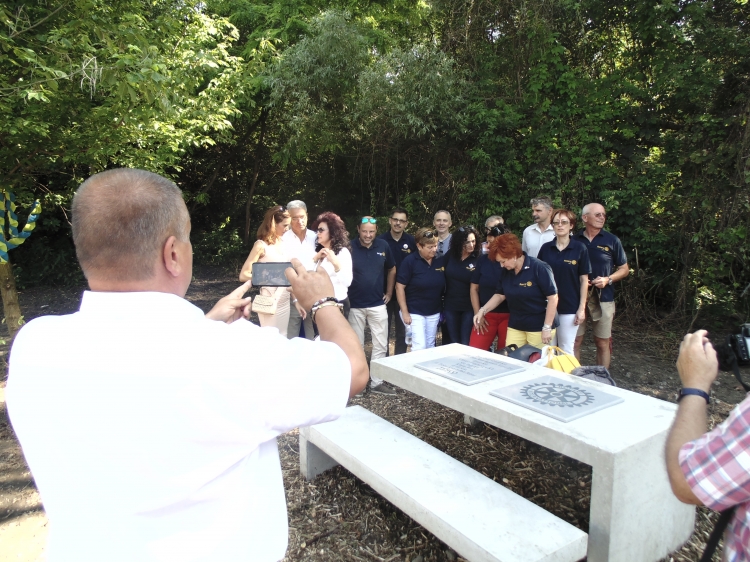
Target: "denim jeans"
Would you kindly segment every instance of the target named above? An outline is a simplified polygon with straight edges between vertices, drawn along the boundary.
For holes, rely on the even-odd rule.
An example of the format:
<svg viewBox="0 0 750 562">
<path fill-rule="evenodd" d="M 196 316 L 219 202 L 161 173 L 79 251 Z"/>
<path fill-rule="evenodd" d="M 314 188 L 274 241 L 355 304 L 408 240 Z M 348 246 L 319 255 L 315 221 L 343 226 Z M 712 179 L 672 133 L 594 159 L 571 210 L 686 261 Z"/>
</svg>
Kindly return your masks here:
<svg viewBox="0 0 750 562">
<path fill-rule="evenodd" d="M 469 345 L 473 323 L 474 311 L 455 311 L 446 309 L 444 312 L 445 324 L 449 333 L 451 342 L 454 343 L 460 343 L 465 345 Z"/>
</svg>

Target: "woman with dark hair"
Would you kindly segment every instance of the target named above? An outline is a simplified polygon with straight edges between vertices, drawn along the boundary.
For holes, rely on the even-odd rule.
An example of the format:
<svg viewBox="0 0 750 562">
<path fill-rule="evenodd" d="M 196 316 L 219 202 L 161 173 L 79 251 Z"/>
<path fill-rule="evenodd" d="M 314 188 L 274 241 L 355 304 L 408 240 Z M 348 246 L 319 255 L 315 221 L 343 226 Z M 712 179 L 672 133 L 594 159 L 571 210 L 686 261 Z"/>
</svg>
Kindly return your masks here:
<svg viewBox="0 0 750 562">
<path fill-rule="evenodd" d="M 316 253 L 312 260 L 319 266 L 326 270 L 333 284 L 335 298 L 344 305 L 343 311 L 348 320 L 350 306 L 348 296 L 348 288 L 351 284 L 353 277 L 349 238 L 344 222 L 339 216 L 331 212 L 324 212 L 317 217 L 312 226 L 312 230 L 317 232 L 317 238 Z M 299 305 L 295 301 L 295 307 Z"/>
<path fill-rule="evenodd" d="M 483 254 L 478 257 L 476 268 L 471 280 L 470 291 L 471 303 L 475 316 L 494 294 L 503 270 L 498 262 L 490 259 L 488 254 Z M 481 332 L 477 329 L 472 329 L 469 346 L 489 350 L 493 342 L 497 336 L 497 349 L 502 349 L 506 344 L 506 336 L 510 314 L 506 299 L 499 306 L 485 313 L 481 327 Z M 511 232 L 504 223 L 498 223 L 487 229 L 486 242 L 489 253 L 489 248 L 497 237 Z"/>
<path fill-rule="evenodd" d="M 264 218 L 257 232 L 257 240 L 253 246 L 247 259 L 243 265 L 239 277 L 240 281 L 246 281 L 252 279 L 252 264 L 259 262 L 263 263 L 272 262 L 288 262 L 281 237 L 289 228 L 291 221 L 290 215 L 284 206 L 274 206 L 266 211 Z M 277 328 L 282 336 L 286 337 L 290 310 L 290 294 L 285 287 L 260 287 L 260 294 L 274 297 L 278 301 L 276 313 L 272 314 L 257 313 L 261 327 L 269 326 Z"/>
<path fill-rule="evenodd" d="M 591 268 L 587 249 L 585 245 L 570 238 L 576 223 L 576 214 L 566 209 L 553 210 L 551 221 L 557 238 L 542 245 L 537 258 L 544 261 L 551 267 L 559 294 L 559 300 L 557 308 L 559 323 L 556 333 L 557 345 L 567 353 L 574 354 L 574 344 L 579 325 L 585 322 L 585 313 L 588 290 L 588 278 Z"/>
<path fill-rule="evenodd" d="M 557 290 L 551 269 L 545 262 L 526 255 L 522 250 L 521 243 L 514 234 L 504 234 L 497 237 L 490 247 L 489 258 L 498 262 L 503 269 L 500 280 L 493 295 L 486 304 L 480 307 L 474 318 L 475 328 L 482 333 L 484 329 L 483 322 L 487 311 L 493 310 L 507 299 L 510 312 L 509 322 L 506 339 L 506 345 L 516 344 L 519 348 L 527 343 L 540 348 L 551 342 L 555 334 L 556 320 L 556 311 L 558 300 Z"/>
<path fill-rule="evenodd" d="M 469 225 L 458 228 L 452 235 L 451 244 L 448 253 L 445 268 L 446 289 L 444 299 L 444 316 L 450 339 L 454 343 L 469 345 L 471 334 L 474 313 L 470 296 L 470 288 L 471 280 L 476 268 L 479 251 L 479 236 L 474 226 Z"/>
<path fill-rule="evenodd" d="M 402 262 L 397 272 L 396 293 L 402 320 L 406 326 L 411 326 L 412 342 L 412 351 L 434 347 L 439 320 L 445 283 L 444 257 L 436 257 L 438 242 L 438 231 L 420 227 L 415 236 L 417 251 L 408 255 Z"/>
</svg>

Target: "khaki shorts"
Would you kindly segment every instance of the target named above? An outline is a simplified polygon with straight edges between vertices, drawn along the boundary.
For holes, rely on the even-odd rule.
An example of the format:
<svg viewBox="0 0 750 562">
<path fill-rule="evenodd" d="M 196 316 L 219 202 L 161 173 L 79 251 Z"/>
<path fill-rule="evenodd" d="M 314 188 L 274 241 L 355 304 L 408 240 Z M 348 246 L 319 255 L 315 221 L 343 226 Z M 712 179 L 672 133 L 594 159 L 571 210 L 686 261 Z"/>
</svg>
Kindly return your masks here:
<svg viewBox="0 0 750 562">
<path fill-rule="evenodd" d="M 612 325 L 615 314 L 615 302 L 599 302 L 599 292 L 596 288 L 592 288 L 589 292 L 587 303 L 587 317 L 590 318 L 593 324 L 593 332 L 595 337 L 603 339 L 607 339 L 611 337 L 611 333 Z M 578 326 L 577 336 L 583 336 L 586 331 L 586 321 Z"/>
</svg>

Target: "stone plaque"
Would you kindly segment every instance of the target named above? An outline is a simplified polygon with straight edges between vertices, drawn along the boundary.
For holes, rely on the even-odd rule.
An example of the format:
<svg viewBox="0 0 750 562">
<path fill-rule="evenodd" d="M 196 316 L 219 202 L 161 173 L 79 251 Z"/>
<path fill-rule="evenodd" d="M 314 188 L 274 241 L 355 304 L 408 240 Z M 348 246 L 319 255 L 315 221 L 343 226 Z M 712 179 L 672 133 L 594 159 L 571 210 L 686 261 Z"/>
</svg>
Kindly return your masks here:
<svg viewBox="0 0 750 562">
<path fill-rule="evenodd" d="M 579 386 L 573 381 L 552 376 L 544 376 L 493 390 L 490 394 L 546 415 L 563 422 L 569 422 L 622 402 L 623 398 L 612 395 L 591 386 Z"/>
<path fill-rule="evenodd" d="M 497 359 L 480 357 L 466 354 L 466 355 L 451 356 L 415 364 L 415 366 L 426 371 L 448 378 L 466 385 L 472 385 L 496 378 L 527 370 L 522 366 L 513 365 Z"/>
</svg>

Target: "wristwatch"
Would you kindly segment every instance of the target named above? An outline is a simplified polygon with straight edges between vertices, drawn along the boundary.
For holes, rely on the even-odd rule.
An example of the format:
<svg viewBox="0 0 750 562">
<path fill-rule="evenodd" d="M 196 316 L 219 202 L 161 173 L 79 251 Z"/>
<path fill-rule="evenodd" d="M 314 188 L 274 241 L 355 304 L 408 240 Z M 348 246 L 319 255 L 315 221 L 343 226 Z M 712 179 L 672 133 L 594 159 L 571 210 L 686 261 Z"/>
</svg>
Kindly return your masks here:
<svg viewBox="0 0 750 562">
<path fill-rule="evenodd" d="M 610 276 L 608 276 L 608 285 L 612 285 L 613 283 L 613 282 Z"/>
<path fill-rule="evenodd" d="M 693 388 L 682 388 L 679 393 L 678 402 L 685 396 L 690 395 L 694 395 L 699 396 L 705 399 L 707 404 L 710 404 L 710 395 L 704 391 L 699 389 Z"/>
</svg>

